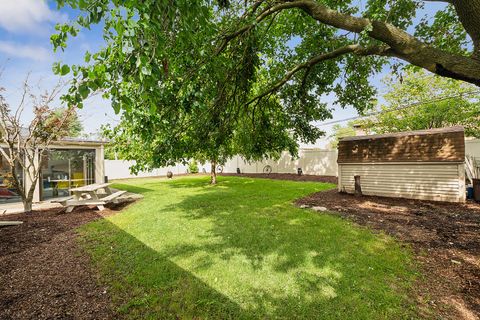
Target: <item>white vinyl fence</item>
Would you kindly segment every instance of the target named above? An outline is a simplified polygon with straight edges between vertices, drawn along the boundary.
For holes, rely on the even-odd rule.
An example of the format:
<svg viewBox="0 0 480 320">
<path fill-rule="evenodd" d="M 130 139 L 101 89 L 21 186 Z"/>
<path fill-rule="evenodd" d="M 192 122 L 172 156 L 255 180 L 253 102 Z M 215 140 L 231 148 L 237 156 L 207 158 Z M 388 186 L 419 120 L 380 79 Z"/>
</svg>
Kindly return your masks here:
<svg viewBox="0 0 480 320">
<path fill-rule="evenodd" d="M 336 176 L 338 172 L 337 161 L 337 150 L 301 149 L 299 152 L 299 158 L 295 159 L 290 156 L 288 152 L 284 152 L 279 160 L 273 160 L 269 159 L 262 161 L 248 163 L 238 156 L 234 157 L 223 166 L 223 173 L 236 173 L 238 167 L 242 173 L 262 173 L 268 164 L 271 168 L 273 173 L 297 173 L 297 169 L 301 168 L 304 174 L 317 175 Z M 175 166 L 166 167 L 155 169 L 149 172 L 141 172 L 137 175 L 130 174 L 130 168 L 136 161 L 110 160 L 105 160 L 105 173 L 109 180 L 118 179 L 140 177 L 149 177 L 166 176 L 168 171 L 172 171 L 174 175 L 187 173 L 188 166 L 179 164 Z M 210 172 L 210 163 L 205 163 L 204 165 L 198 164 L 199 168 L 199 172 Z"/>
<path fill-rule="evenodd" d="M 242 173 L 262 173 L 266 165 L 270 165 L 273 173 L 296 173 L 298 168 L 302 168 L 303 174 L 315 175 L 338 176 L 337 156 L 338 150 L 304 149 L 300 149 L 298 159 L 294 159 L 285 151 L 279 160 L 266 160 L 259 162 L 248 163 L 238 156 L 234 157 L 223 166 L 225 173 L 235 173 L 238 167 Z M 167 172 L 171 171 L 175 174 L 183 174 L 187 173 L 188 166 L 179 164 L 179 165 L 155 169 L 150 172 L 141 172 L 137 175 L 131 175 L 129 168 L 135 163 L 134 161 L 112 160 L 105 160 L 105 172 L 109 179 L 116 179 L 140 177 L 147 177 L 166 176 Z M 474 157 L 480 160 L 480 139 L 466 140 L 466 154 Z M 203 164 L 205 165 L 198 164 L 200 172 L 210 172 L 210 163 Z"/>
<path fill-rule="evenodd" d="M 298 168 L 301 168 L 304 174 L 313 175 L 336 176 L 338 172 L 337 159 L 337 150 L 302 149 L 299 152 L 299 158 L 292 158 L 288 152 L 284 152 L 279 160 L 266 159 L 262 161 L 249 163 L 238 156 L 227 162 L 224 167 L 224 172 L 229 173 L 235 173 L 238 167 L 242 173 L 263 173 L 265 168 L 267 165 L 271 167 L 273 173 L 297 173 Z"/>
</svg>

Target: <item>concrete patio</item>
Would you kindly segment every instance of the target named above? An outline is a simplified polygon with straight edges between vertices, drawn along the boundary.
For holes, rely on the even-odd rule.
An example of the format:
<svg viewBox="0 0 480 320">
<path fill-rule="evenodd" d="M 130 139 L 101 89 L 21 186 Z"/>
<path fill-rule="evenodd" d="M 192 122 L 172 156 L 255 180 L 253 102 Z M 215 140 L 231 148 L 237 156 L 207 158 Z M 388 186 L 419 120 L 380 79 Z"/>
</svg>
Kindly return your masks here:
<svg viewBox="0 0 480 320">
<path fill-rule="evenodd" d="M 18 202 L 14 203 L 4 204 L 0 205 L 0 215 L 4 215 L 22 213 L 23 211 L 23 205 L 21 202 Z M 53 203 L 49 201 L 44 201 L 36 203 L 33 204 L 33 210 L 43 210 L 55 208 L 61 208 L 62 206 L 58 203 Z"/>
<path fill-rule="evenodd" d="M 23 205 L 20 201 L 15 203 L 1 204 L 0 207 L 0 216 L 5 215 L 12 214 L 23 213 Z M 50 200 L 38 202 L 33 204 L 33 210 L 45 210 L 55 208 L 62 208 L 63 206 L 57 202 L 52 202 L 58 200 L 54 198 L 55 199 L 48 199 Z M 135 201 L 143 198 L 143 196 L 139 194 L 127 192 L 118 198 L 118 199 L 122 201 Z M 120 191 L 117 189 L 113 189 L 112 187 L 113 192 Z"/>
</svg>

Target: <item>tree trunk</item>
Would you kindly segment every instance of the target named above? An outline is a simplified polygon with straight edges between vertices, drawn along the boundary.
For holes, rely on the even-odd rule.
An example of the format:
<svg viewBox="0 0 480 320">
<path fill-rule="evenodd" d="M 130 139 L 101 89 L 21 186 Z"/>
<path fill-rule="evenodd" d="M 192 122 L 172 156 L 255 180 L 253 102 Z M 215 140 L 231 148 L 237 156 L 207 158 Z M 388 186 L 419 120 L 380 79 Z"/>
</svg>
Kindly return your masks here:
<svg viewBox="0 0 480 320">
<path fill-rule="evenodd" d="M 472 38 L 474 46 L 473 58 L 440 50 L 421 41 L 403 30 L 383 21 L 369 19 L 362 17 L 358 17 L 333 10 L 318 1 L 312 0 L 278 0 L 275 5 L 257 15 L 256 23 L 260 22 L 269 16 L 281 11 L 295 8 L 300 9 L 313 18 L 323 24 L 359 34 L 367 32 L 368 36 L 383 43 L 383 45 L 374 46 L 369 50 L 361 50 L 346 52 L 361 55 L 377 55 L 397 58 L 441 76 L 468 82 L 480 87 L 480 40 L 480 28 L 477 22 L 480 17 L 478 11 L 480 7 L 480 0 L 443 0 L 443 2 L 453 3 L 463 25 Z M 247 25 L 233 33 L 225 36 L 225 41 L 219 50 L 224 50 L 228 41 L 251 29 L 254 25 Z M 332 59 L 340 55 L 333 55 Z"/>
<path fill-rule="evenodd" d="M 478 21 L 480 17 L 480 0 L 452 0 L 451 2 L 454 6 L 458 15 L 460 21 L 471 38 L 474 46 L 473 58 L 480 60 L 480 24 Z"/>
<path fill-rule="evenodd" d="M 211 179 L 210 183 L 213 185 L 215 185 L 217 183 L 216 168 L 216 161 L 212 160 L 214 161 L 211 161 Z"/>
<path fill-rule="evenodd" d="M 38 180 L 37 176 L 32 182 L 27 194 L 25 194 L 25 197 L 23 197 L 24 212 L 26 213 L 30 213 L 32 210 L 33 197 Z"/>
<path fill-rule="evenodd" d="M 26 213 L 30 213 L 32 210 L 32 205 L 33 199 L 31 198 L 26 198 L 28 199 L 24 199 L 23 202 L 24 212 Z"/>
</svg>

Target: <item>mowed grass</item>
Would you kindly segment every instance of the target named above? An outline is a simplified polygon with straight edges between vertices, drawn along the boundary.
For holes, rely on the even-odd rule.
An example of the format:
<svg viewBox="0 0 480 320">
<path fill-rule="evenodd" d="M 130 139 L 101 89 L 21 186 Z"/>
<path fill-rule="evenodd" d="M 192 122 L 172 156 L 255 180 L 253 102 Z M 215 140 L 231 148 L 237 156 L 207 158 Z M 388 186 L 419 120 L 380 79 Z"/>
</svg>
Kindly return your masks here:
<svg viewBox="0 0 480 320">
<path fill-rule="evenodd" d="M 373 233 L 337 217 L 295 207 L 293 200 L 311 193 L 335 187 L 328 184 L 231 177 L 220 177 L 218 186 L 208 186 L 208 177 L 187 177 L 172 180 L 150 179 L 129 180 L 114 185 L 119 188 L 143 194 L 145 198 L 113 216 L 90 223 L 80 229 L 82 244 L 91 255 L 105 282 L 111 287 L 110 292 L 121 315 L 127 318 L 156 319 L 394 319 L 415 317 L 415 310 L 408 298 L 408 290 L 416 275 L 410 252 L 389 237 Z"/>
</svg>

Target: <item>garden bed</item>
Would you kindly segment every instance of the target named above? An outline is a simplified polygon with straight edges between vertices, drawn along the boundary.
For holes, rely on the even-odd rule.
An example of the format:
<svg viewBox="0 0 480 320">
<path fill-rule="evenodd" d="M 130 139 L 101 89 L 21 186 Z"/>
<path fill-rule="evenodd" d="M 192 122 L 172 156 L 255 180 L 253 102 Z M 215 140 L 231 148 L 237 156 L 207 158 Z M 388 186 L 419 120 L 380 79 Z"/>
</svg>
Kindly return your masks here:
<svg viewBox="0 0 480 320">
<path fill-rule="evenodd" d="M 65 215 L 62 209 L 55 209 L 36 211 L 30 214 L 17 214 L 0 217 L 0 220 L 19 220 L 24 222 L 20 225 L 0 228 L 0 319 L 106 319 L 115 318 L 107 289 L 97 281 L 97 274 L 91 267 L 88 256 L 78 247 L 75 228 L 86 223 L 117 211 L 107 209 L 101 213 L 86 207 L 80 207 Z"/>
<path fill-rule="evenodd" d="M 329 191 L 316 193 L 297 201 L 297 205 L 321 206 L 361 225 L 385 232 L 404 242 L 411 244 L 419 261 L 422 265 L 426 279 L 422 280 L 418 290 L 419 303 L 456 318 L 475 319 L 480 315 L 480 205 L 472 202 L 461 204 L 424 201 L 366 196 L 357 196 L 339 193 L 335 190 Z"/>
</svg>

